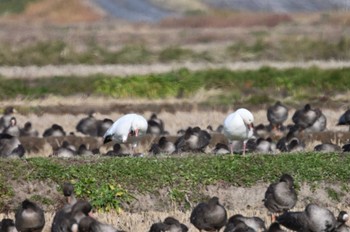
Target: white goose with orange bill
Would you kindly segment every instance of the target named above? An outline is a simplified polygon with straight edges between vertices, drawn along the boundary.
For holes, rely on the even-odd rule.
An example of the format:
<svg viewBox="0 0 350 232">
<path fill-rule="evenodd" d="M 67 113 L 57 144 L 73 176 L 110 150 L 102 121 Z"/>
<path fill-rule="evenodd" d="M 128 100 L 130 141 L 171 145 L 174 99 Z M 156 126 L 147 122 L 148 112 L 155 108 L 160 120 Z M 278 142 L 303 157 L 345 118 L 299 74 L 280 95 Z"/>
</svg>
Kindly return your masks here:
<svg viewBox="0 0 350 232">
<path fill-rule="evenodd" d="M 111 141 L 115 141 L 117 143 L 132 143 L 135 148 L 138 142 L 146 133 L 148 125 L 147 120 L 143 116 L 136 114 L 126 114 L 113 123 L 113 124 L 106 132 L 103 137 L 104 139 L 104 144 L 105 144 Z"/>
<path fill-rule="evenodd" d="M 246 144 L 249 139 L 254 137 L 254 128 L 253 124 L 254 120 L 253 114 L 248 110 L 244 108 L 241 108 L 228 115 L 224 121 L 224 125 L 223 123 L 224 128 L 223 132 L 230 144 L 230 150 L 232 155 L 233 153 L 233 144 L 232 142 L 236 140 L 243 141 L 243 155 L 245 155 L 246 148 Z"/>
</svg>

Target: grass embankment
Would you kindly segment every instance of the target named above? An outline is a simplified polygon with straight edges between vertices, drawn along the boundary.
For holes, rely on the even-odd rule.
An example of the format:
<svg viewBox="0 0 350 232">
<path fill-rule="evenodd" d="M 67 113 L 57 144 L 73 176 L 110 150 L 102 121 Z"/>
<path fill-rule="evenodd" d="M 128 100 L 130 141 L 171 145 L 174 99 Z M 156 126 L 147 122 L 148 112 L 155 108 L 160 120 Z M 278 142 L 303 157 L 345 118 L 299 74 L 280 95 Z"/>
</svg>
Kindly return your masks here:
<svg viewBox="0 0 350 232">
<path fill-rule="evenodd" d="M 0 198 L 2 209 L 6 207 L 16 190 L 8 183 L 19 182 L 25 183 L 35 180 L 43 181 L 51 180 L 60 185 L 67 180 L 75 184 L 77 197 L 89 199 L 96 208 L 106 210 L 119 208 L 123 202 L 127 202 L 133 199 L 133 193 L 156 193 L 159 189 L 168 187 L 171 200 L 180 206 L 187 208 L 185 199 L 196 200 L 206 198 L 200 193 L 203 186 L 220 183 L 226 183 L 230 185 L 248 187 L 260 182 L 270 183 L 277 180 L 282 173 L 289 173 L 295 178 L 297 190 L 303 181 L 316 188 L 318 183 L 322 182 L 331 183 L 339 183 L 342 191 L 348 191 L 350 157 L 345 155 L 333 154 L 304 153 L 289 155 L 255 155 L 245 157 L 228 155 L 222 156 L 200 155 L 184 157 L 150 158 L 98 158 L 66 160 L 62 159 L 32 158 L 25 160 L 0 159 L 1 171 Z M 44 204 L 56 204 L 47 196 L 39 196 L 34 193 L 31 197 Z M 342 193 L 329 188 L 329 197 L 334 200 L 341 199 Z"/>
<path fill-rule="evenodd" d="M 0 45 L 0 65 L 15 65 L 24 66 L 28 65 L 71 64 L 138 64 L 180 62 L 188 61 L 195 62 L 253 61 L 260 60 L 290 61 L 311 60 L 325 60 L 334 59 L 339 60 L 350 59 L 350 39 L 344 36 L 332 41 L 321 39 L 302 38 L 298 37 L 285 38 L 281 38 L 274 42 L 271 38 L 266 38 L 265 32 L 262 32 L 263 36 L 259 35 L 249 40 L 238 40 L 233 42 L 222 49 L 197 51 L 187 47 L 177 46 L 165 46 L 158 50 L 152 49 L 147 46 L 134 44 L 126 45 L 117 50 L 112 50 L 94 43 L 86 44 L 86 49 L 77 49 L 73 46 L 69 45 L 62 41 L 44 41 L 20 47 L 17 45 L 14 47 L 4 43 Z"/>
<path fill-rule="evenodd" d="M 327 70 L 315 68 L 304 69 L 296 68 L 281 70 L 270 68 L 262 68 L 258 70 L 242 71 L 232 71 L 223 69 L 215 70 L 208 70 L 192 72 L 185 69 L 162 74 L 136 75 L 125 78 L 112 76 L 98 75 L 83 78 L 75 77 L 58 77 L 39 79 L 0 79 L 0 99 L 8 99 L 20 96 L 35 98 L 44 96 L 48 94 L 66 96 L 80 94 L 80 93 L 121 98 L 147 98 L 151 99 L 178 98 L 192 98 L 199 92 L 205 90 L 206 95 L 202 103 L 213 105 L 228 105 L 234 103 L 254 105 L 273 102 L 278 99 L 283 99 L 287 103 L 292 104 L 299 101 L 324 102 L 339 94 L 344 93 L 350 89 L 349 76 L 350 68 Z"/>
</svg>

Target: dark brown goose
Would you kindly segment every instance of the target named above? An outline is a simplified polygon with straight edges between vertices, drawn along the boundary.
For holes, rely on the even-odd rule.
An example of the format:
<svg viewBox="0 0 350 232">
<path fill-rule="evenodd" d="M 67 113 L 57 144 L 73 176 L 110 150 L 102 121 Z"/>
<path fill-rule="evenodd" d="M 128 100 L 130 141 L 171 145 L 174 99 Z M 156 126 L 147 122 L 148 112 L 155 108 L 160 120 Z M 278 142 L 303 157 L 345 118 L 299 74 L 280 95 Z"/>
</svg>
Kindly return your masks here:
<svg viewBox="0 0 350 232">
<path fill-rule="evenodd" d="M 39 135 L 38 131 L 36 130 L 32 127 L 32 123 L 28 121 L 28 122 L 25 123 L 23 128 L 20 129 L 20 136 L 23 137 L 38 137 Z"/>
<path fill-rule="evenodd" d="M 0 232 L 17 232 L 17 230 L 15 226 L 15 224 L 13 220 L 8 218 L 4 218 L 0 223 Z"/>
<path fill-rule="evenodd" d="M 281 215 L 277 217 L 277 222 L 287 228 L 294 231 L 315 231 L 330 232 L 335 230 L 337 225 L 336 219 L 332 212 L 326 208 L 319 206 L 315 204 L 308 204 L 303 211 L 293 212 L 286 212 Z"/>
<path fill-rule="evenodd" d="M 190 221 L 200 232 L 204 230 L 205 231 L 220 231 L 221 228 L 224 227 L 227 221 L 227 213 L 225 207 L 220 204 L 219 201 L 218 197 L 213 197 L 207 202 L 202 202 L 197 205 L 193 210 L 190 217 Z"/>
<path fill-rule="evenodd" d="M 68 158 L 73 157 L 77 155 L 77 153 L 74 147 L 71 146 L 68 141 L 64 140 L 62 143 L 62 145 L 53 151 L 52 156 L 64 158 Z"/>
<path fill-rule="evenodd" d="M 305 128 L 311 127 L 320 116 L 319 113 L 319 111 L 315 111 L 315 110 L 311 108 L 310 104 L 306 104 L 302 109 L 296 110 L 292 118 L 292 121 L 302 130 L 307 129 Z"/>
<path fill-rule="evenodd" d="M 286 230 L 282 229 L 279 223 L 278 222 L 274 222 L 272 223 L 271 223 L 267 231 L 268 232 L 286 232 Z"/>
<path fill-rule="evenodd" d="M 188 227 L 185 225 L 181 223 L 176 219 L 173 217 L 166 217 L 163 222 L 160 222 L 152 224 L 150 229 L 149 232 L 186 232 L 188 231 Z"/>
<path fill-rule="evenodd" d="M 349 109 L 341 115 L 338 121 L 338 124 L 336 125 L 348 125 L 349 127 L 349 132 L 350 130 L 350 109 Z"/>
<path fill-rule="evenodd" d="M 113 124 L 114 123 L 113 120 L 109 119 L 110 118 L 106 118 L 102 120 L 98 120 L 97 123 L 97 136 L 99 137 L 103 137 L 106 132 Z"/>
<path fill-rule="evenodd" d="M 257 139 L 256 144 L 255 152 L 260 153 L 266 154 L 269 153 L 275 153 L 276 151 L 276 145 L 272 140 L 270 137 L 265 139 L 263 138 L 261 138 Z"/>
<path fill-rule="evenodd" d="M 338 232 L 350 232 L 350 227 L 345 223 L 349 220 L 349 216 L 347 212 L 345 211 L 340 211 L 337 218 L 337 226 L 335 231 Z"/>
<path fill-rule="evenodd" d="M 218 143 L 214 146 L 216 147 L 212 150 L 212 153 L 219 155 L 226 154 L 230 154 L 230 150 L 228 146 L 226 144 L 222 143 Z"/>
<path fill-rule="evenodd" d="M 275 104 L 267 108 L 267 118 L 270 123 L 272 130 L 280 130 L 284 122 L 287 120 L 288 116 L 288 108 L 279 101 L 278 100 Z"/>
<path fill-rule="evenodd" d="M 70 232 L 75 223 L 75 221 L 74 220 L 70 218 L 70 214 L 73 206 L 74 206 L 77 201 L 77 200 L 74 193 L 74 187 L 70 182 L 69 184 L 68 182 L 63 184 L 62 189 L 64 197 L 65 197 L 66 203 L 61 209 L 57 211 L 54 217 L 52 224 L 51 231 L 54 232 Z"/>
<path fill-rule="evenodd" d="M 159 118 L 158 117 L 155 113 L 153 113 L 148 120 L 148 124 L 147 133 L 150 134 L 158 136 L 164 134 L 164 125 L 163 121 Z"/>
<path fill-rule="evenodd" d="M 19 158 L 23 157 L 25 153 L 25 150 L 18 138 L 7 134 L 0 134 L 0 157 Z"/>
<path fill-rule="evenodd" d="M 45 223 L 44 210 L 35 203 L 26 199 L 21 204 L 17 210 L 15 214 L 15 226 L 18 231 L 23 232 L 41 232 L 44 227 Z"/>
<path fill-rule="evenodd" d="M 51 232 L 70 232 L 75 230 L 78 226 L 80 221 L 85 217 L 89 216 L 91 212 L 92 208 L 91 204 L 88 201 L 78 200 L 70 209 L 64 208 L 57 212 L 53 220 L 52 226 L 51 228 Z"/>
<path fill-rule="evenodd" d="M 13 115 L 16 111 L 14 108 L 15 107 L 9 106 L 4 109 L 4 113 L 2 117 L 0 119 L 0 132 L 1 132 L 7 127 L 10 125 L 10 121 Z"/>
<path fill-rule="evenodd" d="M 81 119 L 76 126 L 76 130 L 81 133 L 86 135 L 93 136 L 97 136 L 97 120 L 94 116 L 95 112 L 93 111 L 91 111 L 88 115 L 87 117 Z"/>
<path fill-rule="evenodd" d="M 78 227 L 78 231 L 81 232 L 123 232 L 125 231 L 118 230 L 111 225 L 99 222 L 99 221 L 89 216 L 86 216 L 80 220 Z"/>
<path fill-rule="evenodd" d="M 325 115 L 324 115 L 320 109 L 316 108 L 314 111 L 316 112 L 317 117 L 315 121 L 312 125 L 305 129 L 305 132 L 311 133 L 312 132 L 321 132 L 326 130 L 327 124 L 327 119 Z"/>
<path fill-rule="evenodd" d="M 211 138 L 211 135 L 205 130 L 201 130 L 200 127 L 189 127 L 185 132 L 185 134 L 179 137 L 175 142 L 176 151 L 177 153 L 184 152 L 203 152 L 210 142 Z"/>
<path fill-rule="evenodd" d="M 65 136 L 66 134 L 66 133 L 63 128 L 63 127 L 57 124 L 53 124 L 50 128 L 46 129 L 43 134 L 43 137 L 55 136 L 59 137 L 57 136 Z"/>
<path fill-rule="evenodd" d="M 175 144 L 167 139 L 167 137 L 163 136 L 162 136 L 157 143 L 152 144 L 152 145 L 149 151 L 150 152 L 155 155 L 160 154 L 172 154 L 176 149 Z"/>
<path fill-rule="evenodd" d="M 247 217 L 240 214 L 237 214 L 230 217 L 226 225 L 224 232 L 243 231 L 266 231 L 266 228 L 265 223 L 261 218 L 257 217 Z M 242 225 L 243 222 L 245 226 Z"/>
<path fill-rule="evenodd" d="M 335 144 L 329 143 L 321 143 L 323 144 L 319 144 L 314 147 L 314 151 L 327 153 L 330 152 L 340 152 L 342 150 L 341 147 Z"/>
<path fill-rule="evenodd" d="M 10 121 L 10 125 L 6 127 L 3 131 L 3 133 L 8 134 L 15 137 L 19 137 L 20 135 L 20 129 L 17 125 L 17 119 L 15 117 L 11 117 Z"/>
<path fill-rule="evenodd" d="M 294 180 L 292 176 L 288 174 L 283 174 L 280 178 L 278 182 L 269 185 L 265 193 L 265 196 L 263 200 L 265 206 L 272 214 L 272 221 L 276 220 L 275 219 L 273 214 L 286 212 L 294 207 L 297 201 L 297 194 L 294 188 Z"/>
</svg>

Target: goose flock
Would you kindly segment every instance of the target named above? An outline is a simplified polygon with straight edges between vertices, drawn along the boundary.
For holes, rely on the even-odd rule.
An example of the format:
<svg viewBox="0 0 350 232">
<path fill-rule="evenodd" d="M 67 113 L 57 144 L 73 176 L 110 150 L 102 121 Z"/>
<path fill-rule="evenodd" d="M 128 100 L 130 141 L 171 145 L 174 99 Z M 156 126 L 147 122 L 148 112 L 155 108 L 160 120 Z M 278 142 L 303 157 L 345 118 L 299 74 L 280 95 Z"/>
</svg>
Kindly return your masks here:
<svg viewBox="0 0 350 232">
<path fill-rule="evenodd" d="M 192 125 L 186 128 L 180 128 L 175 136 L 165 130 L 166 124 L 156 114 L 152 114 L 149 119 L 139 114 L 132 113 L 123 115 L 115 121 L 108 118 L 97 119 L 92 111 L 78 122 L 75 128 L 76 132 L 83 134 L 87 137 L 99 138 L 101 146 L 109 145 L 113 148 L 102 154 L 98 148 L 90 150 L 87 144 L 82 143 L 77 147 L 65 140 L 56 148 L 52 148 L 52 156 L 68 158 L 78 156 L 91 156 L 98 155 L 116 157 L 129 156 L 142 157 L 146 155 L 156 156 L 161 155 L 174 155 L 190 153 L 206 153 L 218 155 L 227 154 L 277 154 L 287 152 L 300 152 L 306 149 L 305 135 L 321 132 L 327 130 L 327 118 L 319 108 L 313 108 L 309 103 L 295 111 L 291 118 L 293 123 L 286 125 L 286 121 L 289 117 L 289 108 L 279 101 L 267 108 L 266 115 L 269 125 L 261 124 L 254 126 L 255 117 L 248 109 L 240 108 L 222 118 L 222 124 L 215 129 L 210 125 L 206 128 Z M 297 194 L 294 188 L 294 178 L 288 174 L 283 174 L 276 183 L 271 183 L 267 188 L 262 200 L 267 213 L 271 216 L 271 223 L 268 227 L 264 220 L 255 216 L 248 217 L 241 214 L 228 215 L 227 210 L 218 197 L 214 196 L 206 201 L 198 203 L 192 210 L 189 221 L 198 231 L 223 231 L 228 232 L 249 231 L 285 231 L 290 230 L 306 232 L 350 231 L 346 223 L 349 217 L 346 211 L 340 211 L 337 217 L 328 209 L 313 203 L 307 204 L 303 211 L 292 211 L 298 200 Z M 50 227 L 52 232 L 78 231 L 105 232 L 121 231 L 111 225 L 101 222 L 91 214 L 92 206 L 88 201 L 75 198 L 73 184 L 65 183 L 62 188 L 66 203 L 63 207 L 56 212 Z M 24 157 L 27 149 L 21 142 L 22 138 L 41 137 L 30 121 L 25 122 L 23 128 L 18 126 L 14 107 L 7 107 L 0 119 L 0 157 Z M 31 200 L 25 199 L 18 207 L 14 219 L 4 218 L 0 224 L 0 231 L 42 231 L 45 224 L 45 215 L 41 207 Z M 189 231 L 189 226 L 172 216 L 168 216 L 162 221 L 155 222 L 149 227 L 150 232 L 164 231 L 174 232 Z M 344 144 L 322 143 L 315 146 L 314 150 L 320 152 L 350 152 L 350 144 Z M 53 124 L 42 132 L 42 138 L 76 136 L 71 133 L 67 133 L 61 125 Z M 137 152 L 138 145 L 149 135 L 153 138 L 152 143 L 141 153 Z M 338 125 L 350 125 L 350 109 L 339 116 Z"/>
<path fill-rule="evenodd" d="M 76 125 L 72 132 L 65 132 L 70 130 L 56 123 L 54 123 L 43 131 L 42 135 L 33 127 L 31 121 L 23 122 L 23 127 L 18 126 L 14 107 L 5 107 L 3 115 L 0 119 L 0 157 L 23 157 L 29 148 L 21 142 L 26 138 L 64 138 L 68 136 L 96 138 L 100 145 L 94 147 L 83 143 L 73 145 L 69 141 L 64 139 L 52 146 L 52 152 L 50 156 L 63 157 L 86 156 L 91 155 L 116 156 L 172 155 L 190 153 L 227 154 L 243 154 L 249 153 L 268 154 L 277 154 L 285 152 L 298 152 L 305 151 L 307 146 L 306 136 L 309 134 L 327 131 L 327 118 L 320 108 L 314 108 L 309 103 L 298 109 L 290 116 L 288 107 L 278 100 L 276 103 L 267 107 L 266 116 L 269 124 L 259 124 L 254 126 L 254 116 L 248 109 L 240 108 L 221 119 L 223 123 L 215 129 L 209 124 L 205 129 L 195 125 L 190 125 L 186 128 L 179 128 L 176 134 L 170 134 L 166 129 L 166 123 L 154 113 L 147 120 L 143 115 L 132 113 L 126 114 L 114 121 L 110 118 L 96 119 L 94 111 L 89 112 L 87 116 L 81 119 Z M 312 150 L 319 152 L 345 152 L 350 151 L 350 143 L 337 144 L 330 142 L 317 144 Z M 350 109 L 339 116 L 337 126 L 345 125 L 350 126 Z M 152 142 L 146 147 L 142 147 L 143 151 L 137 153 L 137 146 L 148 136 L 152 136 Z M 100 151 L 100 147 L 109 148 L 105 153 Z M 293 123 L 285 124 L 289 117 Z"/>
<path fill-rule="evenodd" d="M 282 232 L 290 230 L 304 232 L 350 232 L 350 227 L 346 224 L 349 218 L 348 213 L 343 210 L 339 211 L 337 218 L 331 210 L 314 203 L 308 203 L 302 211 L 292 211 L 298 199 L 296 190 L 294 188 L 294 178 L 290 175 L 284 172 L 278 181 L 267 186 L 262 202 L 266 209 L 266 214 L 271 213 L 271 223 L 269 224 L 261 218 L 257 216 L 245 216 L 239 212 L 229 216 L 227 209 L 217 196 L 212 196 L 206 201 L 200 202 L 193 207 L 187 222 L 199 231 L 250 232 Z M 101 222 L 93 214 L 93 206 L 86 200 L 75 198 L 73 183 L 64 183 L 62 187 L 65 205 L 56 211 L 53 219 L 49 227 L 52 232 L 123 232 L 112 225 Z M 6 217 L 0 223 L 0 232 L 42 232 L 46 222 L 44 210 L 36 202 L 26 199 L 21 202 L 16 211 L 14 219 Z M 185 232 L 189 231 L 189 224 L 180 221 L 172 216 L 167 216 L 163 221 L 153 222 L 149 227 L 149 232 Z"/>
</svg>

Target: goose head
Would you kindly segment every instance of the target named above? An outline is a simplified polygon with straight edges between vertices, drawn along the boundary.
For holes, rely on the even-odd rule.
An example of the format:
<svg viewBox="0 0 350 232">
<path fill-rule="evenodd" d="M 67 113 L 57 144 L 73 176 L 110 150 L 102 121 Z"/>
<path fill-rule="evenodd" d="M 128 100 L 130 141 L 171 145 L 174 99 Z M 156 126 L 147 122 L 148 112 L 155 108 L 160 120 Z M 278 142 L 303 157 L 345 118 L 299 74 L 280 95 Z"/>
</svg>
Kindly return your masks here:
<svg viewBox="0 0 350 232">
<path fill-rule="evenodd" d="M 249 130 L 253 130 L 254 126 L 254 117 L 251 112 L 244 108 L 241 108 L 236 111 L 241 117 L 243 121 Z"/>
</svg>

